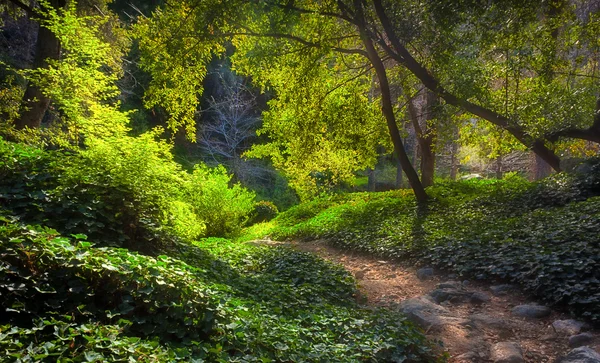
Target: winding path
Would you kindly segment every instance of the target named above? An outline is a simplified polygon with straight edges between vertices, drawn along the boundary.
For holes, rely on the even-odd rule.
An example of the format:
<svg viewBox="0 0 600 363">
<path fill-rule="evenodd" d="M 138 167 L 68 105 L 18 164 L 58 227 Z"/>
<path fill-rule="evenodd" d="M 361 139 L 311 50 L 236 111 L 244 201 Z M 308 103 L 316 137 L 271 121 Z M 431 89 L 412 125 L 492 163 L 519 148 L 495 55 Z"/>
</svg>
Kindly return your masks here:
<svg viewBox="0 0 600 363">
<path fill-rule="evenodd" d="M 600 333 L 564 314 L 535 304 L 530 298 L 515 287 L 508 285 L 494 285 L 488 282 L 456 281 L 457 276 L 432 274 L 430 270 L 419 270 L 394 262 L 382 260 L 330 247 L 322 240 L 306 242 L 285 242 L 262 241 L 258 243 L 273 245 L 285 244 L 295 249 L 316 254 L 328 260 L 341 264 L 357 279 L 360 292 L 359 301 L 370 306 L 384 306 L 401 310 L 416 324 L 422 327 L 429 339 L 441 341 L 452 362 L 538 363 L 547 362 L 584 363 L 600 363 Z M 568 359 L 560 358 L 569 355 Z"/>
</svg>

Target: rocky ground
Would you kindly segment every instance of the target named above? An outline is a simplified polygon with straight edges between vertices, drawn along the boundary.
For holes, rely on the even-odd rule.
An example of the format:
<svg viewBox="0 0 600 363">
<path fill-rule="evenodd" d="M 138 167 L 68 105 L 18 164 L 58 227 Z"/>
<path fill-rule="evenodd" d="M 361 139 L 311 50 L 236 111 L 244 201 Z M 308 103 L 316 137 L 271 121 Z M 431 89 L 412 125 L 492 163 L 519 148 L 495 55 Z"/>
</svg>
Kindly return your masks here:
<svg viewBox="0 0 600 363">
<path fill-rule="evenodd" d="M 404 312 L 413 322 L 421 327 L 431 339 L 439 341 L 453 363 L 472 362 L 517 363 L 522 362 L 600 363 L 600 332 L 593 330 L 585 323 L 536 303 L 515 286 L 462 280 L 450 274 L 443 274 L 431 268 L 416 269 L 393 262 L 380 260 L 329 247 L 322 241 L 288 243 L 297 249 L 316 253 L 325 258 L 341 264 L 357 278 L 362 296 L 359 298 L 366 304 L 395 308 Z"/>
</svg>

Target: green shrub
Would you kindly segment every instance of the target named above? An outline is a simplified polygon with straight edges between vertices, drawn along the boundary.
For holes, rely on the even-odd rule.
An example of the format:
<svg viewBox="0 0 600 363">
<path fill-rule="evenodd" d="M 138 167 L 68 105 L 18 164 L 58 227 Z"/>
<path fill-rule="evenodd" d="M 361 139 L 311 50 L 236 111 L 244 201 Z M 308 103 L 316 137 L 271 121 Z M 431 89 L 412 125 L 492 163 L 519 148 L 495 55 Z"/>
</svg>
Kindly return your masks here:
<svg viewBox="0 0 600 363">
<path fill-rule="evenodd" d="M 194 209 L 197 216 L 206 223 L 206 236 L 220 236 L 235 235 L 246 221 L 253 208 L 255 194 L 245 189 L 239 184 L 230 185 L 231 177 L 222 165 L 215 168 L 210 168 L 203 164 L 197 164 L 187 185 L 187 199 Z"/>
<path fill-rule="evenodd" d="M 247 224 L 253 224 L 262 222 L 269 221 L 277 216 L 278 212 L 276 205 L 268 201 L 259 201 L 254 204 L 254 207 L 249 220 Z"/>
<path fill-rule="evenodd" d="M 172 160 L 170 146 L 156 139 L 156 131 L 140 136 L 90 140 L 87 148 L 79 152 L 48 151 L 0 140 L 0 200 L 14 214 L 31 223 L 43 223 L 67 234 L 85 233 L 99 243 L 109 246 L 122 246 L 137 250 L 156 253 L 167 235 L 189 240 L 208 235 L 223 235 L 235 233 L 246 220 L 252 209 L 254 194 L 238 185 L 229 186 L 230 178 L 223 168 L 210 169 L 199 165 L 193 173 L 186 172 Z"/>
</svg>

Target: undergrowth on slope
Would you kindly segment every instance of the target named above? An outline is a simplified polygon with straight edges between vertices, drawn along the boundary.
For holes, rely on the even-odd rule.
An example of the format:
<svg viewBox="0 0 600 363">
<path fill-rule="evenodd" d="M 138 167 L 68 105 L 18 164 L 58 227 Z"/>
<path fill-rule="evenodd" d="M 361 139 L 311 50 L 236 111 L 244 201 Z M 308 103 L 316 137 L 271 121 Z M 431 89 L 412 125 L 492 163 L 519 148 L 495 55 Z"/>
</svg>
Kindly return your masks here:
<svg viewBox="0 0 600 363">
<path fill-rule="evenodd" d="M 80 151 L 48 150 L 0 140 L 0 204 L 28 224 L 41 224 L 54 228 L 67 235 L 85 233 L 92 240 L 105 246 L 122 247 L 155 254 L 171 239 L 189 240 L 204 236 L 224 236 L 235 235 L 254 208 L 253 193 L 232 182 L 224 167 L 211 169 L 199 163 L 190 174 L 172 160 L 169 145 L 155 140 L 152 132 L 136 138 L 128 138 L 91 141 L 89 146 Z"/>
<path fill-rule="evenodd" d="M 360 308 L 354 301 L 355 288 L 353 280 L 343 269 L 310 255 L 283 248 L 269 248 L 235 243 L 224 239 L 206 239 L 192 245 L 182 244 L 168 255 L 146 256 L 121 248 L 97 247 L 82 235 L 66 237 L 49 228 L 22 225 L 6 213 L 0 219 L 0 305 L 5 311 L 0 316 L 0 361 L 38 362 L 127 361 L 161 362 L 166 361 L 229 362 L 429 362 L 436 361 L 429 344 L 419 332 L 401 316 L 385 311 L 373 311 Z"/>
<path fill-rule="evenodd" d="M 557 174 L 539 182 L 531 183 L 518 178 L 507 180 L 476 180 L 442 183 L 427 189 L 433 200 L 425 204 L 417 205 L 412 194 L 405 191 L 395 191 L 380 193 L 355 193 L 320 199 L 291 208 L 266 225 L 256 225 L 246 231 L 247 236 L 269 235 L 273 239 L 307 239 L 326 238 L 335 246 L 389 258 L 410 259 L 419 264 L 432 264 L 438 267 L 481 279 L 497 279 L 519 283 L 528 291 L 553 305 L 565 308 L 596 323 L 600 323 L 600 259 L 600 196 L 600 162 L 593 160 L 584 168 L 586 172 L 574 175 Z"/>
</svg>

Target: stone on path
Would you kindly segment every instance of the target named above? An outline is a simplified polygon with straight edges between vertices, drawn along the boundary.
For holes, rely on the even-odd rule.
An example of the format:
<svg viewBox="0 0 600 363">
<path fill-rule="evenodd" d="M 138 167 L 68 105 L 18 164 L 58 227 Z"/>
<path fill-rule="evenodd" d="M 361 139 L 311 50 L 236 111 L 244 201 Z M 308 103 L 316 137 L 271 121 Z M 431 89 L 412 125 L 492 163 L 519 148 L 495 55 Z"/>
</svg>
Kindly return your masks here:
<svg viewBox="0 0 600 363">
<path fill-rule="evenodd" d="M 499 342 L 492 347 L 491 352 L 491 358 L 494 363 L 524 363 L 525 361 L 523 358 L 522 351 L 520 347 L 517 343 L 513 342 Z"/>
<path fill-rule="evenodd" d="M 478 304 L 486 303 L 490 301 L 491 299 L 491 297 L 487 294 L 483 292 L 478 292 L 480 291 L 476 292 L 475 292 L 472 294 L 470 299 L 471 303 Z"/>
<path fill-rule="evenodd" d="M 586 325 L 584 322 L 576 321 L 578 320 L 569 319 L 567 320 L 559 320 L 552 322 L 552 326 L 556 332 L 561 335 L 574 335 L 579 334 Z"/>
<path fill-rule="evenodd" d="M 445 325 L 457 325 L 465 323 L 467 320 L 451 316 L 451 312 L 447 309 L 437 304 L 425 297 L 419 297 L 406 300 L 400 304 L 400 308 L 403 313 L 405 313 L 410 321 L 424 329 L 428 330 L 441 328 Z"/>
<path fill-rule="evenodd" d="M 501 284 L 503 285 L 498 285 L 490 286 L 490 289 L 493 295 L 496 296 L 506 295 L 508 292 L 513 290 L 514 289 L 514 285 L 506 284 Z"/>
<path fill-rule="evenodd" d="M 551 309 L 545 306 L 537 305 L 520 305 L 513 307 L 512 312 L 514 315 L 526 318 L 536 319 L 546 317 L 551 314 Z"/>
<path fill-rule="evenodd" d="M 569 337 L 568 343 L 571 348 L 575 348 L 587 345 L 591 343 L 593 341 L 594 337 L 592 334 L 588 333 L 584 333 L 580 334 Z"/>
<path fill-rule="evenodd" d="M 557 361 L 557 363 L 600 363 L 600 354 L 594 350 L 588 347 L 579 347 L 569 352 L 567 356 L 562 358 Z"/>
<path fill-rule="evenodd" d="M 434 274 L 434 272 L 433 268 L 428 267 L 424 268 L 418 269 L 416 273 L 418 278 L 421 280 L 426 280 L 432 278 Z"/>
<path fill-rule="evenodd" d="M 450 281 L 443 282 L 439 284 L 438 284 L 437 288 L 440 289 L 446 289 L 450 288 L 455 289 L 460 288 L 461 284 L 457 281 L 449 280 Z"/>
<path fill-rule="evenodd" d="M 454 288 L 440 288 L 442 289 L 437 289 L 430 292 L 429 294 L 436 303 L 439 303 L 447 301 L 451 303 L 460 303 L 468 301 L 472 294 L 472 293 L 464 291 L 459 290 Z"/>
</svg>

